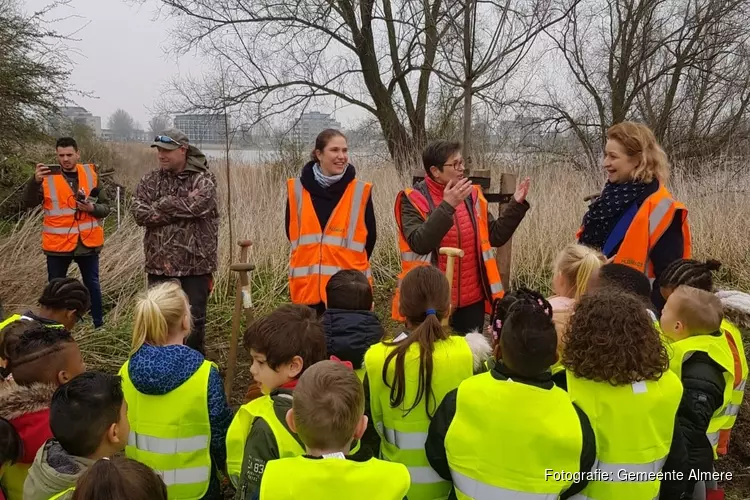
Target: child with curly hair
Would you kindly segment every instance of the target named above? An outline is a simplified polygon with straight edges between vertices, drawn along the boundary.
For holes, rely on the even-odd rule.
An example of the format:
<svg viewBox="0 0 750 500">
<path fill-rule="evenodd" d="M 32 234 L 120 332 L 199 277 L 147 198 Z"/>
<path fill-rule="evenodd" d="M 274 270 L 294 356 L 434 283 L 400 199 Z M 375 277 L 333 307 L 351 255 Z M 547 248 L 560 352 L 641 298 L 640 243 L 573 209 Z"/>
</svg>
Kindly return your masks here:
<svg viewBox="0 0 750 500">
<path fill-rule="evenodd" d="M 592 499 L 630 498 L 634 499 L 679 498 L 684 485 L 676 472 L 683 471 L 684 449 L 675 418 L 682 395 L 682 387 L 678 376 L 669 370 L 669 359 L 667 350 L 642 302 L 631 294 L 608 288 L 605 293 L 586 295 L 577 304 L 566 332 L 562 362 L 567 371 L 567 388 L 571 398 L 591 419 L 597 441 L 598 477 L 583 490 L 583 495 Z M 660 483 L 654 474 L 663 471 L 672 473 L 668 477 L 673 480 Z M 653 472 L 652 476 L 637 476 L 641 472 Z"/>
</svg>

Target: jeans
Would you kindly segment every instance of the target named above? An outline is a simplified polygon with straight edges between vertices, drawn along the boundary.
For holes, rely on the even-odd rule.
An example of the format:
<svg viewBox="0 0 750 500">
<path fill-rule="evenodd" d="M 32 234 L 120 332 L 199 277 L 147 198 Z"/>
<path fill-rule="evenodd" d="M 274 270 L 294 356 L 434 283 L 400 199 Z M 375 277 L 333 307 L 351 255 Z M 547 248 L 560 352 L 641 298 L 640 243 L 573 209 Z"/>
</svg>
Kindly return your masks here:
<svg viewBox="0 0 750 500">
<path fill-rule="evenodd" d="M 465 335 L 474 331 L 481 333 L 484 325 L 485 315 L 484 302 L 483 300 L 476 303 L 455 309 L 450 319 L 449 324 L 456 334 L 461 335 Z"/>
<path fill-rule="evenodd" d="M 91 300 L 91 308 L 90 312 L 93 320 L 94 326 L 98 328 L 103 325 L 103 318 L 102 297 L 99 276 L 99 254 L 91 254 L 82 256 L 56 256 L 48 255 L 47 260 L 48 280 L 59 278 L 66 278 L 71 262 L 75 261 L 80 269 L 83 283 L 89 292 Z"/>
<path fill-rule="evenodd" d="M 173 280 L 179 282 L 182 288 L 187 295 L 191 306 L 191 313 L 193 320 L 193 327 L 191 332 L 184 343 L 190 347 L 205 355 L 205 330 L 207 301 L 210 293 L 212 282 L 212 274 L 176 277 L 148 274 L 148 283 L 149 287 L 159 283 Z"/>
</svg>

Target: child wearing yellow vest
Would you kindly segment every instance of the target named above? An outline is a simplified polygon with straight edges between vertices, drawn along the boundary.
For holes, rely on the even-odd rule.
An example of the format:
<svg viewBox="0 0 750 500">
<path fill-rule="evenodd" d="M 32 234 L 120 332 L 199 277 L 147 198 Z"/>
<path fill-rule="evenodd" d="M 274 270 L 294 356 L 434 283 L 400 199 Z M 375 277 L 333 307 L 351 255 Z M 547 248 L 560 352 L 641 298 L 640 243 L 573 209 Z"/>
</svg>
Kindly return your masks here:
<svg viewBox="0 0 750 500">
<path fill-rule="evenodd" d="M 50 405 L 55 389 L 86 370 L 80 350 L 69 331 L 61 328 L 46 326 L 35 322 L 29 329 L 15 328 L 6 334 L 1 343 L 13 380 L 3 384 L 0 390 L 0 416 L 11 422 L 21 438 L 23 453 L 21 458 L 13 464 L 8 464 L 3 468 L 1 481 L 2 487 L 9 500 L 23 500 L 24 481 L 39 449 L 43 446 L 46 440 L 53 437 L 50 427 Z"/>
<path fill-rule="evenodd" d="M 130 431 L 120 377 L 99 372 L 85 372 L 57 389 L 52 399 L 50 413 L 50 425 L 55 437 L 47 441 L 37 454 L 24 485 L 24 500 L 71 500 L 78 479 L 98 460 L 123 451 L 128 441 Z"/>
<path fill-rule="evenodd" d="M 452 481 L 455 491 L 451 498 L 471 499 L 494 498 L 557 498 L 561 495 L 567 498 L 581 491 L 587 483 L 585 475 L 593 468 L 596 461 L 596 441 L 589 419 L 552 380 L 550 368 L 557 355 L 557 336 L 552 320 L 552 307 L 538 292 L 521 289 L 504 295 L 497 309 L 496 320 L 501 324 L 495 346 L 495 362 L 489 372 L 466 379 L 444 398 L 431 422 L 425 448 L 431 465 L 444 478 Z"/>
<path fill-rule="evenodd" d="M 440 322 L 450 313 L 450 286 L 444 274 L 434 266 L 420 266 L 408 272 L 401 283 L 399 302 L 400 314 L 406 318 L 407 331 L 390 341 L 385 341 L 372 346 L 365 355 L 365 390 L 369 392 L 370 416 L 380 438 L 381 458 L 406 465 L 411 475 L 411 487 L 408 494 L 409 500 L 430 500 L 447 498 L 451 490 L 451 483 L 436 473 L 429 464 L 424 447 L 431 418 L 447 393 L 457 388 L 462 381 L 483 370 L 485 362 L 491 354 L 491 346 L 481 333 L 470 333 L 464 337 L 452 335 Z"/>
<path fill-rule="evenodd" d="M 721 325 L 721 329 L 730 345 L 735 364 L 735 376 L 731 410 L 728 413 L 725 424 L 721 428 L 717 450 L 718 455 L 723 455 L 727 454 L 731 431 L 735 423 L 744 398 L 745 388 L 748 376 L 748 365 L 743 338 L 740 328 L 750 329 L 750 295 L 739 291 L 731 290 L 723 290 L 715 293 L 721 300 L 724 318 Z M 702 262 L 690 259 L 681 259 L 674 262 L 667 267 L 660 278 L 660 291 L 665 301 L 678 286 L 685 285 L 709 292 L 715 292 L 713 272 L 720 269 L 721 263 L 714 260 L 709 260 Z"/>
<path fill-rule="evenodd" d="M 562 362 L 566 370 L 568 395 L 589 417 L 596 436 L 597 448 L 596 476 L 592 477 L 581 495 L 593 500 L 624 500 L 679 499 L 684 485 L 678 473 L 683 472 L 684 449 L 676 419 L 682 393 L 679 377 L 669 370 L 668 352 L 643 304 L 639 298 L 610 287 L 587 293 L 577 304 L 566 331 Z M 659 472 L 669 472 L 669 476 L 660 476 Z"/>
<path fill-rule="evenodd" d="M 225 438 L 232 416 L 225 395 L 222 380 L 216 366 L 205 359 L 201 353 L 183 344 L 191 331 L 192 319 L 188 298 L 177 281 L 168 281 L 154 286 L 141 295 L 136 305 L 131 356 L 120 370 L 131 429 L 126 455 L 151 467 L 162 474 L 171 500 L 214 498 L 221 494 L 217 471 L 224 469 L 226 458 Z"/>
<path fill-rule="evenodd" d="M 237 489 L 237 500 L 250 500 L 258 493 L 266 462 L 273 459 L 298 456 L 304 454 L 304 446 L 299 439 L 289 428 L 286 422 L 286 414 L 292 406 L 292 395 L 301 375 L 313 364 L 326 359 L 326 347 L 324 330 L 313 309 L 303 305 L 286 304 L 251 324 L 244 335 L 244 345 L 252 360 L 250 371 L 255 382 L 260 384 L 263 396 L 242 406 L 234 417 L 227 434 L 227 466 L 230 478 Z"/>
<path fill-rule="evenodd" d="M 558 354 L 558 361 L 553 364 L 551 368 L 553 376 L 558 375 L 564 387 L 563 369 L 559 360 L 563 347 L 563 335 L 571 314 L 576 302 L 586 293 L 591 275 L 604 264 L 605 259 L 602 253 L 592 248 L 574 243 L 566 246 L 556 257 L 553 268 L 552 289 L 554 295 L 548 299 L 553 311 L 552 320 L 554 324 L 558 338 L 557 346 Z"/>
<path fill-rule="evenodd" d="M 685 442 L 687 454 L 687 470 L 686 493 L 688 498 L 692 498 L 695 489 L 718 490 L 715 481 L 701 481 L 701 474 L 711 474 L 721 429 L 726 418 L 728 408 L 731 404 L 734 375 L 734 360 L 725 335 L 720 329 L 722 320 L 722 307 L 720 299 L 713 293 L 686 286 L 679 286 L 669 296 L 662 313 L 661 322 L 663 332 L 674 341 L 671 345 L 673 351 L 670 364 L 672 370 L 681 377 L 684 390 L 678 414 L 679 423 Z M 705 498 L 706 491 L 702 491 L 696 498 Z"/>
<path fill-rule="evenodd" d="M 353 442 L 361 438 L 367 426 L 367 418 L 364 414 L 364 393 L 362 385 L 355 373 L 343 364 L 332 361 L 322 361 L 309 368 L 300 378 L 294 394 L 293 408 L 287 413 L 286 420 L 290 428 L 297 433 L 305 445 L 305 456 L 268 461 L 261 484 L 260 500 L 295 500 L 302 498 L 345 500 L 356 498 L 366 498 L 370 500 L 403 500 L 409 489 L 409 473 L 404 465 L 379 460 L 371 457 L 359 458 L 346 456 Z"/>
</svg>

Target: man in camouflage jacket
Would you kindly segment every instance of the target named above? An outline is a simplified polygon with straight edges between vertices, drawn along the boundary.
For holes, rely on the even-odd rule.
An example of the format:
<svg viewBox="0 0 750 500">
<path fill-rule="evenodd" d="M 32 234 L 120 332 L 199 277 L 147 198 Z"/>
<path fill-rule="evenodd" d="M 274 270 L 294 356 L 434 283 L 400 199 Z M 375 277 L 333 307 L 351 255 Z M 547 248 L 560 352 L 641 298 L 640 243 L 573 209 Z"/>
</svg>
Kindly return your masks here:
<svg viewBox="0 0 750 500">
<path fill-rule="evenodd" d="M 171 129 L 156 137 L 151 146 L 157 148 L 160 168 L 145 175 L 138 184 L 132 209 L 137 224 L 146 228 L 144 239 L 145 264 L 149 285 L 172 279 L 179 280 L 190 301 L 194 325 L 186 344 L 204 354 L 204 343 L 207 300 L 212 286 L 212 274 L 217 270 L 217 255 L 219 216 L 217 205 L 215 176 L 209 171 L 207 161 L 202 152 L 190 144 L 187 136 L 181 130 Z"/>
</svg>

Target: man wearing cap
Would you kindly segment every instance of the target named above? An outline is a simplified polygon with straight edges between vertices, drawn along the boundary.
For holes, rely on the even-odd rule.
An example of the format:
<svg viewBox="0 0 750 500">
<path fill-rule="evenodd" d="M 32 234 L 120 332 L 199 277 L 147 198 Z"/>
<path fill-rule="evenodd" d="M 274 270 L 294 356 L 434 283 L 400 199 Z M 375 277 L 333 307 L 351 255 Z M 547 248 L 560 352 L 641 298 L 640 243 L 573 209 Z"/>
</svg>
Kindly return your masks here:
<svg viewBox="0 0 750 500">
<path fill-rule="evenodd" d="M 185 344 L 204 354 L 204 343 L 207 300 L 212 286 L 212 274 L 217 270 L 217 256 L 219 215 L 217 206 L 215 177 L 209 170 L 205 155 L 197 148 L 189 144 L 189 138 L 180 130 L 170 129 L 155 137 L 151 146 L 157 149 L 160 168 L 147 173 L 138 184 L 132 209 L 137 224 L 145 228 L 144 244 L 145 264 L 149 285 L 173 279 L 179 280 L 190 301 L 194 326 Z"/>
</svg>

